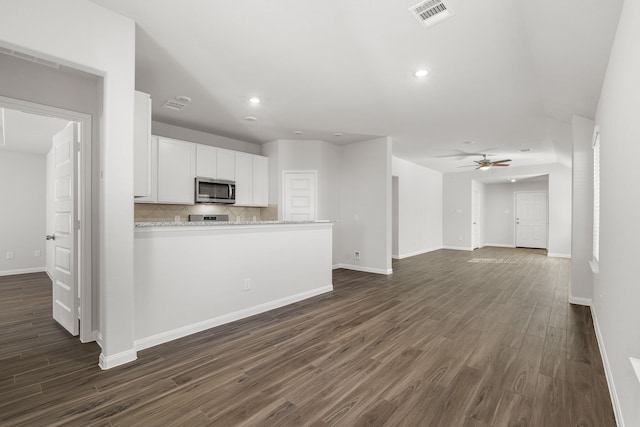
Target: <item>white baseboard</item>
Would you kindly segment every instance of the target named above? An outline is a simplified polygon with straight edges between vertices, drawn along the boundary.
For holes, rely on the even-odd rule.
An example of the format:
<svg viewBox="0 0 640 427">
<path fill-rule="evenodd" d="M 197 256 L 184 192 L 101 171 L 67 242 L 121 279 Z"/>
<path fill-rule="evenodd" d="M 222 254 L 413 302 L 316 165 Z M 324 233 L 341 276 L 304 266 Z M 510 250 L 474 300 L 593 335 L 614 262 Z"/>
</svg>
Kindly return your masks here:
<svg viewBox="0 0 640 427">
<path fill-rule="evenodd" d="M 620 404 L 613 378 L 610 365 L 599 325 L 595 307 L 591 306 L 591 310 L 596 336 L 596 338 L 601 355 L 611 399 L 617 425 L 620 427 L 625 427 L 621 411 Z"/>
<path fill-rule="evenodd" d="M 592 307 L 592 298 L 575 297 L 571 295 L 569 295 L 568 300 L 569 303 L 579 305 Z"/>
<path fill-rule="evenodd" d="M 481 247 L 498 247 L 511 248 L 515 248 L 515 245 L 511 244 L 506 244 L 490 243 L 486 243 Z"/>
<path fill-rule="evenodd" d="M 19 269 L 11 270 L 6 270 L 0 271 L 0 276 L 6 276 L 32 273 L 43 272 L 47 271 L 45 267 L 34 267 L 32 268 Z"/>
<path fill-rule="evenodd" d="M 104 370 L 110 369 L 133 361 L 137 359 L 137 353 L 135 349 L 132 349 L 109 356 L 105 356 L 102 352 L 99 357 L 99 367 Z"/>
<path fill-rule="evenodd" d="M 332 284 L 326 286 L 290 296 L 220 316 L 151 336 L 135 340 L 134 345 L 136 350 L 141 350 L 174 340 L 218 326 L 242 319 L 307 299 L 333 290 Z"/>
<path fill-rule="evenodd" d="M 549 257 L 562 258 L 570 259 L 572 258 L 571 254 L 554 253 L 548 252 L 547 256 Z"/>
<path fill-rule="evenodd" d="M 434 248 L 429 248 L 413 252 L 397 255 L 393 256 L 394 259 L 402 259 L 427 253 L 437 250 L 442 249 L 442 247 L 432 247 Z"/>
<path fill-rule="evenodd" d="M 333 269 L 341 268 L 370 273 L 389 275 L 393 273 L 393 269 L 381 269 L 368 267 L 349 264 L 334 264 Z"/>
<path fill-rule="evenodd" d="M 102 340 L 102 335 L 100 331 L 96 330 L 94 330 L 93 333 L 93 338 L 96 343 L 102 348 L 103 347 Z"/>
<path fill-rule="evenodd" d="M 469 247 L 465 247 L 449 246 L 443 246 L 443 249 L 455 250 L 468 251 L 472 251 L 473 249 Z"/>
</svg>

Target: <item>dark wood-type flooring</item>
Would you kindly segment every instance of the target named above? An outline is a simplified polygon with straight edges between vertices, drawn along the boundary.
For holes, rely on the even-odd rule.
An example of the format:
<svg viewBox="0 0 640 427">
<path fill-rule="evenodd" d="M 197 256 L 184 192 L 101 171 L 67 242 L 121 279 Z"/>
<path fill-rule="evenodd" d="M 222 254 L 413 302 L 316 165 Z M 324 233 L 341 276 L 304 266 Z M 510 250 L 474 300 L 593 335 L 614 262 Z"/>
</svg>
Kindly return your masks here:
<svg viewBox="0 0 640 427">
<path fill-rule="evenodd" d="M 136 362 L 103 372 L 97 366 L 99 348 L 95 343 L 81 344 L 52 321 L 50 283 L 45 274 L 0 277 L 0 425 L 155 426 L 372 426 L 615 426 L 615 422 L 589 309 L 567 304 L 570 264 L 569 260 L 549 258 L 541 250 L 486 248 L 470 252 L 442 250 L 394 262 L 394 275 L 386 276 L 343 270 L 334 271 L 334 292 L 139 352 Z"/>
</svg>

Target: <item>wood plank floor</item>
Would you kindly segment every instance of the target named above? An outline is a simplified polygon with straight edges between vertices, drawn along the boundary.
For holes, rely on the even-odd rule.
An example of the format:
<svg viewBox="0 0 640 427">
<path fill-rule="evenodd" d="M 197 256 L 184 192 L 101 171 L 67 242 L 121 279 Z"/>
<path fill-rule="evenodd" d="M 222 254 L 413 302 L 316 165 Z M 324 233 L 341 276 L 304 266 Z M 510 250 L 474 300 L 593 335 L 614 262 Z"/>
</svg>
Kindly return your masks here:
<svg viewBox="0 0 640 427">
<path fill-rule="evenodd" d="M 569 260 L 549 258 L 541 250 L 485 248 L 470 252 L 442 250 L 394 262 L 394 275 L 384 276 L 344 270 L 334 271 L 334 292 L 140 352 L 136 362 L 104 372 L 96 366 L 100 349 L 95 343 L 81 344 L 52 321 L 50 283 L 45 274 L 0 277 L 0 426 L 28 425 L 127 426 L 372 426 L 615 426 L 615 422 L 589 309 L 567 304 L 570 264 Z"/>
</svg>

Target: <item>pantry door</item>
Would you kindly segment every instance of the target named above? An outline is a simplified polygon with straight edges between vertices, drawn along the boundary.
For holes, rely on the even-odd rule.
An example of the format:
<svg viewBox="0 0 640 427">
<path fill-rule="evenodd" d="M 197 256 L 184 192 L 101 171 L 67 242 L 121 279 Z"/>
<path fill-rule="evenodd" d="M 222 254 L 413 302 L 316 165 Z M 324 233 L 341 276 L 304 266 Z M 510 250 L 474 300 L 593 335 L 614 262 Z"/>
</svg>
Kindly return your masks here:
<svg viewBox="0 0 640 427">
<path fill-rule="evenodd" d="M 282 219 L 286 221 L 310 221 L 316 219 L 316 196 L 317 192 L 316 188 L 317 176 L 317 171 L 283 171 L 283 197 L 284 201 L 283 206 L 284 207 Z"/>
</svg>

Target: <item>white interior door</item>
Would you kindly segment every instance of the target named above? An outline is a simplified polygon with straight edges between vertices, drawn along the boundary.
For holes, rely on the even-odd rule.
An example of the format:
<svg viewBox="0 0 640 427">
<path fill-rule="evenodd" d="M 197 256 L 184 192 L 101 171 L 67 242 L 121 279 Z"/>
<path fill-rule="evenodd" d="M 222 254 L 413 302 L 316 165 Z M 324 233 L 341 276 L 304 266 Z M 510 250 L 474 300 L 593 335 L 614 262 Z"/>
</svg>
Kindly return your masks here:
<svg viewBox="0 0 640 427">
<path fill-rule="evenodd" d="M 77 123 L 69 123 L 64 129 L 53 138 L 54 161 L 54 209 L 55 223 L 53 235 L 48 235 L 46 239 L 52 239 L 54 244 L 53 299 L 53 318 L 73 335 L 78 335 L 79 331 L 78 309 L 77 262 L 77 232 L 76 227 L 77 211 L 76 200 L 78 157 L 76 148 L 79 144 Z"/>
<path fill-rule="evenodd" d="M 480 225 L 480 217 L 479 213 L 480 209 L 479 202 L 480 199 L 478 191 L 473 191 L 472 196 L 472 249 L 479 248 L 480 244 L 480 233 L 479 229 Z"/>
<path fill-rule="evenodd" d="M 547 248 L 547 193 L 532 193 L 526 192 L 520 193 L 516 192 L 516 247 L 543 248 Z"/>
<path fill-rule="evenodd" d="M 283 207 L 283 219 L 287 221 L 304 221 L 316 219 L 316 174 L 314 171 L 304 172 L 289 172 L 285 171 L 283 182 L 283 196 L 284 200 Z"/>
</svg>

